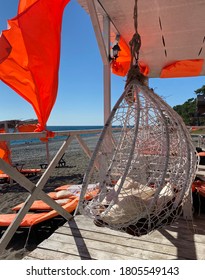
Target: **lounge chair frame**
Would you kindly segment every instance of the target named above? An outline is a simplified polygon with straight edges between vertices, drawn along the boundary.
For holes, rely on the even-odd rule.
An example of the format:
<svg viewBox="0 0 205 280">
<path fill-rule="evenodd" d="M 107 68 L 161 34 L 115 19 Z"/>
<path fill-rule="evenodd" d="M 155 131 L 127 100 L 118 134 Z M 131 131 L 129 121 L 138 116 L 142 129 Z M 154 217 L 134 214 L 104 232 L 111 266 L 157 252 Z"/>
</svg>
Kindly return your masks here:
<svg viewBox="0 0 205 280">
<path fill-rule="evenodd" d="M 67 167 L 69 166 L 66 166 L 66 162 L 63 158 L 65 154 L 65 152 L 60 159 L 57 165 L 56 164 L 56 168 L 60 168 Z M 46 169 L 48 167 L 48 163 L 43 163 L 41 165 L 40 163 L 40 167 L 43 169 Z"/>
</svg>

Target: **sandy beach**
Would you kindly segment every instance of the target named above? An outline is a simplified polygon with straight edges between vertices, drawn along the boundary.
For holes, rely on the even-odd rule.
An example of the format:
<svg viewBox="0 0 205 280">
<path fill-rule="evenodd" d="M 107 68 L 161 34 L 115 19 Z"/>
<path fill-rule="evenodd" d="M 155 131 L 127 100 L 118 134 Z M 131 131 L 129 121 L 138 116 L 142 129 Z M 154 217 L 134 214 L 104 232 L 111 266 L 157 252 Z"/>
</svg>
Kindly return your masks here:
<svg viewBox="0 0 205 280">
<path fill-rule="evenodd" d="M 55 188 L 66 184 L 78 184 L 82 183 L 83 177 L 89 161 L 89 159 L 82 150 L 76 140 L 74 140 L 65 153 L 64 158 L 67 167 L 60 168 L 56 168 L 44 187 L 44 191 L 47 192 L 54 191 Z M 14 236 L 4 252 L 0 252 L 0 259 L 21 259 L 30 251 L 36 248 L 36 246 L 51 234 L 57 227 L 66 221 L 62 218 L 56 225 L 55 222 L 52 226 L 44 229 L 37 229 L 36 232 L 30 232 L 27 230 L 17 232 Z M 46 150 L 45 143 L 40 144 L 29 144 L 11 147 L 12 159 L 13 162 L 24 163 L 24 168 L 40 168 L 40 164 L 46 162 Z M 0 183 L 0 213 L 13 213 L 11 208 L 20 203 L 25 201 L 29 194 L 28 191 L 14 182 L 12 185 L 5 183 Z M 49 143 L 50 159 L 52 159 L 61 145 L 63 141 L 54 141 Z M 94 148 L 97 137 L 89 137 L 86 141 L 91 150 Z M 37 175 L 29 179 L 36 183 L 39 179 L 41 175 Z M 3 230 L 0 234 L 3 235 Z"/>
</svg>

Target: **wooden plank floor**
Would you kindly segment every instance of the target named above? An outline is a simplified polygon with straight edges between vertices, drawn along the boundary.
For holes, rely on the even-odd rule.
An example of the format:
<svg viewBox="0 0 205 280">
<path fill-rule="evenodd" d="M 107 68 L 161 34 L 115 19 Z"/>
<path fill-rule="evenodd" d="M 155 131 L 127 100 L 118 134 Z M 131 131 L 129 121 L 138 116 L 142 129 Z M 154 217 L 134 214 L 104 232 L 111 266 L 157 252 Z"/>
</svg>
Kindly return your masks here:
<svg viewBox="0 0 205 280">
<path fill-rule="evenodd" d="M 66 223 L 55 231 L 49 238 L 45 240 L 33 251 L 23 259 L 64 260 L 78 260 L 94 259 L 101 260 L 129 260 L 133 259 L 148 260 L 161 260 L 187 259 L 196 260 L 205 259 L 205 215 L 196 217 L 194 218 L 193 222 L 187 222 L 184 220 L 180 220 L 173 225 L 156 231 L 148 235 L 139 237 L 134 237 L 125 233 L 114 231 L 107 228 L 96 227 L 90 219 L 84 216 L 78 215 L 72 220 Z"/>
</svg>

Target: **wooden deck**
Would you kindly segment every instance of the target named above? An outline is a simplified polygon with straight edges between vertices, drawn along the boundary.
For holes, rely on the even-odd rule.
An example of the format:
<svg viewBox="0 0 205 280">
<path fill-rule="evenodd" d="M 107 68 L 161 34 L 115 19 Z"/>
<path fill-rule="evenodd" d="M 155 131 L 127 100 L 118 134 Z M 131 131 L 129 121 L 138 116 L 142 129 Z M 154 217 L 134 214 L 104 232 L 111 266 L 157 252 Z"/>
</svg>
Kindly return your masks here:
<svg viewBox="0 0 205 280">
<path fill-rule="evenodd" d="M 93 259 L 102 260 L 131 260 L 135 259 L 146 260 L 172 260 L 179 259 L 184 260 L 188 259 L 195 260 L 205 259 L 205 215 L 195 217 L 193 222 L 187 222 L 181 219 L 173 225 L 159 230 L 145 236 L 139 237 L 134 237 L 127 234 L 111 230 L 106 228 L 96 227 L 90 219 L 84 216 L 78 215 L 72 220 L 66 223 L 55 231 L 49 238 L 45 240 L 33 251 L 23 259 L 64 260 L 89 260 Z"/>
</svg>

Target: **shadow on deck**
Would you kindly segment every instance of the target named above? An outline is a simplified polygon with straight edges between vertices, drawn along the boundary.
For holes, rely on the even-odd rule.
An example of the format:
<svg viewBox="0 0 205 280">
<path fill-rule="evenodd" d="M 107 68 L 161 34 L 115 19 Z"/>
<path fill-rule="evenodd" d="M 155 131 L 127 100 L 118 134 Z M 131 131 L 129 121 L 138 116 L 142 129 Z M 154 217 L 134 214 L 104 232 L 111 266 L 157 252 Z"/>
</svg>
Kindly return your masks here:
<svg viewBox="0 0 205 280">
<path fill-rule="evenodd" d="M 139 237 L 134 237 L 124 233 L 111 230 L 107 228 L 96 227 L 90 219 L 84 216 L 78 215 L 72 220 L 66 223 L 55 231 L 50 237 L 39 244 L 39 246 L 23 259 L 36 259 L 53 260 L 51 259 L 64 260 L 68 259 L 75 260 L 77 259 L 86 260 L 126 260 L 136 259 L 145 260 L 175 260 L 177 259 L 184 260 L 188 259 L 193 260 L 205 259 L 205 225 L 204 221 L 205 215 L 195 216 L 193 222 L 187 222 L 181 219 L 171 226 L 155 231 L 151 234 Z"/>
</svg>

